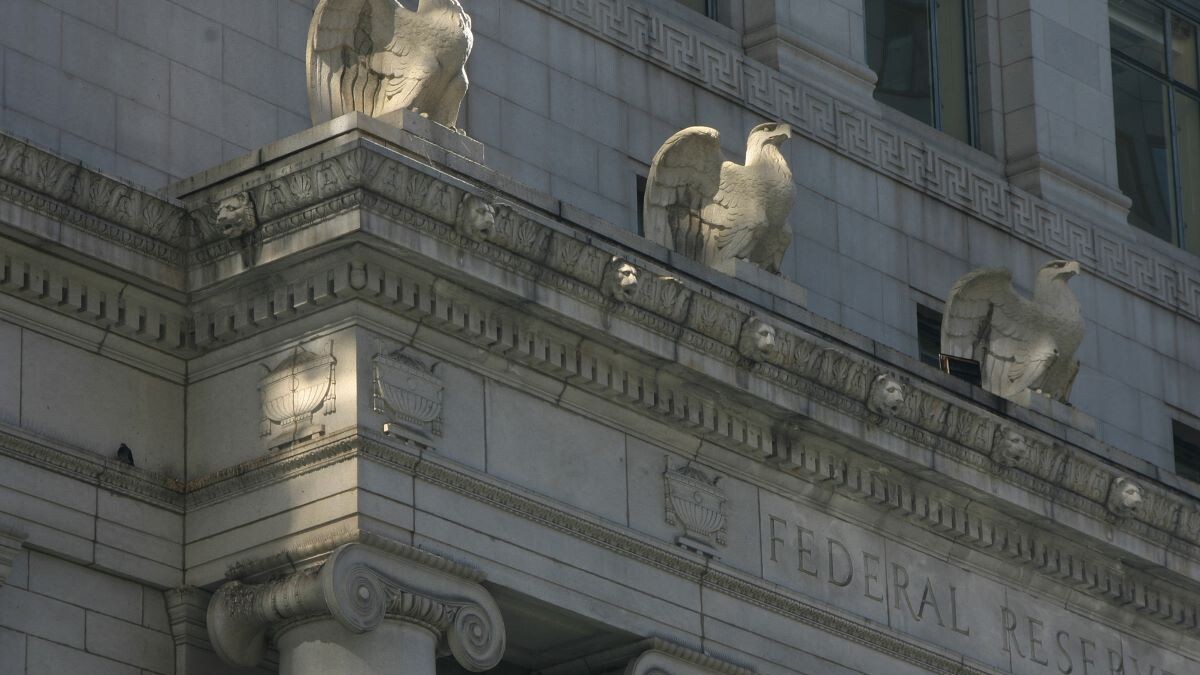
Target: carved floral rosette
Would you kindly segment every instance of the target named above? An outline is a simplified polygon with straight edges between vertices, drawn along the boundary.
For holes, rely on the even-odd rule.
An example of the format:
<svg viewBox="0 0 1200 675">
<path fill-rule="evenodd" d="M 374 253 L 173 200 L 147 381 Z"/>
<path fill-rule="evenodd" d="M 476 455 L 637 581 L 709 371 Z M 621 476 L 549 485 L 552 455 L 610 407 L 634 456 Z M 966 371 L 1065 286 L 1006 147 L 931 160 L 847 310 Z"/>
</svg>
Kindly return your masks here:
<svg viewBox="0 0 1200 675">
<path fill-rule="evenodd" d="M 676 543 L 684 547 L 711 555 L 715 554 L 714 545 L 726 545 L 726 500 L 724 491 L 717 487 L 718 478 L 711 478 L 704 472 L 688 464 L 671 469 L 669 457 L 664 475 L 666 522 L 671 525 L 683 525 L 684 534 L 676 538 Z"/>
<path fill-rule="evenodd" d="M 433 555 L 389 540 L 382 548 L 371 544 L 354 542 L 343 544 L 325 556 L 319 556 L 316 565 L 264 583 L 250 584 L 232 580 L 216 591 L 207 610 L 207 622 L 210 640 L 219 657 L 231 664 L 253 668 L 265 657 L 268 637 L 286 630 L 295 622 L 329 615 L 346 629 L 357 634 L 370 633 L 386 620 L 414 623 L 433 631 L 462 667 L 475 673 L 497 666 L 505 650 L 506 635 L 502 614 L 489 593 L 478 583 L 479 573 Z"/>
<path fill-rule="evenodd" d="M 261 436 L 271 438 L 268 444 L 271 449 L 324 434 L 324 426 L 312 423 L 314 415 L 323 409 L 326 415 L 335 413 L 335 391 L 336 359 L 333 355 L 333 344 L 331 340 L 328 354 L 317 354 L 299 346 L 264 376 L 259 385 L 263 409 Z M 283 428 L 272 436 L 278 426 Z"/>
<path fill-rule="evenodd" d="M 443 404 L 443 385 L 440 379 L 420 361 L 398 350 L 390 353 L 380 353 L 373 360 L 373 411 L 388 417 L 389 424 L 396 424 L 426 434 L 440 435 Z"/>
</svg>

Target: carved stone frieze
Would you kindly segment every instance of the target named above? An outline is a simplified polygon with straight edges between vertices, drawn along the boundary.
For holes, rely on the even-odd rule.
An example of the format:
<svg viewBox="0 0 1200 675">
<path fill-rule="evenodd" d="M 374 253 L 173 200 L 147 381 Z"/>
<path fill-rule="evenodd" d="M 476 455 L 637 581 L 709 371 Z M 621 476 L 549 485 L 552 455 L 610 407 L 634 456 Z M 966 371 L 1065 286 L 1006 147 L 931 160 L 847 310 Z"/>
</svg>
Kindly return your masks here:
<svg viewBox="0 0 1200 675">
<path fill-rule="evenodd" d="M 893 417 L 899 414 L 905 402 L 906 395 L 905 388 L 893 374 L 880 374 L 873 379 L 867 399 L 867 407 L 873 413 L 882 417 Z"/>
<path fill-rule="evenodd" d="M 385 433 L 397 433 L 404 429 L 424 437 L 441 435 L 443 383 L 432 369 L 420 360 L 405 353 L 403 349 L 386 352 L 382 350 L 372 359 L 373 399 L 373 409 L 387 418 Z"/>
<path fill-rule="evenodd" d="M 991 456 L 996 465 L 1003 468 L 1014 467 L 1020 467 L 1026 464 L 1031 458 L 1032 453 L 1029 441 L 1015 429 L 1009 426 L 997 427 Z"/>
<path fill-rule="evenodd" d="M 1108 491 L 1107 506 L 1111 514 L 1115 517 L 1129 517 L 1144 509 L 1146 498 L 1142 487 L 1126 476 L 1119 476 L 1113 480 L 1111 486 Z"/>
<path fill-rule="evenodd" d="M 457 231 L 466 238 L 476 241 L 486 241 L 492 237 L 495 229 L 496 219 L 496 210 L 493 204 L 484 198 L 467 192 L 461 199 L 455 222 Z"/>
<path fill-rule="evenodd" d="M 328 416 L 336 411 L 336 359 L 333 355 L 333 345 L 331 340 L 327 354 L 316 354 L 297 344 L 290 354 L 269 370 L 259 383 L 263 414 L 261 435 L 268 439 L 268 448 L 272 449 L 325 434 L 324 425 L 313 422 L 314 417 L 319 411 Z"/>
<path fill-rule="evenodd" d="M 614 256 L 604 268 L 601 284 L 601 291 L 609 299 L 618 302 L 630 302 L 636 297 L 640 285 L 639 274 L 636 267 L 624 259 Z"/>
<path fill-rule="evenodd" d="M 716 554 L 715 546 L 726 546 L 726 499 L 724 491 L 718 487 L 719 477 L 710 478 L 708 474 L 689 463 L 673 468 L 668 456 L 664 473 L 665 516 L 667 524 L 683 526 L 685 532 L 675 539 L 677 545 L 712 556 Z"/>
<path fill-rule="evenodd" d="M 217 590 L 208 608 L 207 619 L 210 641 L 220 657 L 231 665 L 256 666 L 265 656 L 268 638 L 276 639 L 298 621 L 329 616 L 352 634 L 370 633 L 387 620 L 416 624 L 434 632 L 462 667 L 475 673 L 494 667 L 503 656 L 506 638 L 503 617 L 489 593 L 478 584 L 479 574 L 454 574 L 461 567 L 399 543 L 372 536 L 359 536 L 330 550 L 307 550 L 305 567 L 286 576 L 259 583 L 232 580 Z"/>
<path fill-rule="evenodd" d="M 738 350 L 742 357 L 752 362 L 758 362 L 766 360 L 777 351 L 778 344 L 777 332 L 775 328 L 760 317 L 751 317 L 742 326 L 738 341 Z"/>
<path fill-rule="evenodd" d="M 0 133 L 0 198 L 12 201 L 105 240 L 168 264 L 182 263 L 182 248 L 190 227 L 190 218 L 183 209 L 148 192 L 118 181 L 42 150 L 22 140 Z"/>
</svg>

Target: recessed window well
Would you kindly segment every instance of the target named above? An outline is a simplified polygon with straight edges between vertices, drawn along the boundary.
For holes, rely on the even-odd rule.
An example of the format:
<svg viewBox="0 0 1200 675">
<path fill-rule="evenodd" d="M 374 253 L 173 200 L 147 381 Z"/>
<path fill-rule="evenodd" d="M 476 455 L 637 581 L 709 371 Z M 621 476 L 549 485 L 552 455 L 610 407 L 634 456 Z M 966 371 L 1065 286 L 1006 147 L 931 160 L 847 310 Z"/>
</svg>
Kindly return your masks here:
<svg viewBox="0 0 1200 675">
<path fill-rule="evenodd" d="M 1176 465 L 1176 473 L 1180 476 L 1200 483 L 1200 430 L 1191 427 L 1175 420 L 1173 426 L 1174 453 Z"/>
</svg>

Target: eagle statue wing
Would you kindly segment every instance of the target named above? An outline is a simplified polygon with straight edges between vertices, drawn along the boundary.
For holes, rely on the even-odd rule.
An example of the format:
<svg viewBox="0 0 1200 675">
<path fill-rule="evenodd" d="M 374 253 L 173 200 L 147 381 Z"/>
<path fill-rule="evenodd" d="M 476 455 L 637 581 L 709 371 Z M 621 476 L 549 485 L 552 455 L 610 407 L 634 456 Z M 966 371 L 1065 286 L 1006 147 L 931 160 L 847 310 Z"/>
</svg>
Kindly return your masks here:
<svg viewBox="0 0 1200 675">
<path fill-rule="evenodd" d="M 701 215 L 702 220 L 714 230 L 709 236 L 709 259 L 716 259 L 718 250 L 725 257 L 750 258 L 752 252 L 768 225 L 765 205 L 762 200 L 754 198 L 761 192 L 752 185 L 757 179 L 747 167 L 727 161 L 722 168 L 719 188 L 710 205 L 705 208 Z"/>
<path fill-rule="evenodd" d="M 310 111 L 314 125 L 356 110 L 371 115 L 377 114 L 382 92 L 391 98 L 407 93 L 411 97 L 420 84 L 422 74 L 429 70 L 420 63 L 420 56 L 403 37 L 410 30 L 417 30 L 417 13 L 406 9 L 394 0 L 319 0 L 310 29 L 306 55 L 310 93 Z"/>
<path fill-rule="evenodd" d="M 643 208 L 645 237 L 695 259 L 702 259 L 708 239 L 707 226 L 701 221 L 700 212 L 712 202 L 721 185 L 724 158 L 720 148 L 718 131 L 708 127 L 691 127 L 682 130 L 670 137 L 660 148 L 653 159 L 647 182 Z"/>
<path fill-rule="evenodd" d="M 985 389 L 1004 397 L 1015 395 L 1039 382 L 1058 354 L 1054 338 L 1037 319 L 1038 307 L 1031 301 L 1019 296 L 1012 287 L 1011 273 L 1005 269 L 980 269 L 963 276 L 951 290 L 943 318 L 941 336 L 941 351 L 946 355 L 979 361 Z"/>
</svg>

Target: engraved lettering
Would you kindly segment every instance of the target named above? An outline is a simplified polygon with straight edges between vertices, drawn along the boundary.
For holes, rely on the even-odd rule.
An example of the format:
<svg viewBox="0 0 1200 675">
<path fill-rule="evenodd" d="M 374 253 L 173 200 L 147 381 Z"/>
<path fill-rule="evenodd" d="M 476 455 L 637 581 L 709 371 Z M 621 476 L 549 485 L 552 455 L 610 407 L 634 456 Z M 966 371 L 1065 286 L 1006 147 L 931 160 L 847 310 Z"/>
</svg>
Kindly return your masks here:
<svg viewBox="0 0 1200 675">
<path fill-rule="evenodd" d="M 1032 616 L 1028 618 L 1029 639 L 1030 645 L 1030 660 L 1041 665 L 1047 665 L 1049 660 L 1038 657 L 1038 650 L 1043 643 L 1040 637 L 1044 625 L 1042 621 Z"/>
<path fill-rule="evenodd" d="M 1073 670 L 1073 663 L 1067 646 L 1064 641 L 1069 640 L 1070 636 L 1067 632 L 1061 630 L 1056 633 L 1056 642 L 1059 649 L 1058 670 L 1064 675 L 1070 675 Z"/>
<path fill-rule="evenodd" d="M 850 554 L 847 548 L 840 541 L 830 538 L 827 541 L 829 572 L 829 583 L 840 587 L 844 587 L 849 585 L 853 579 L 853 567 Z M 840 550 L 840 554 L 844 561 L 845 567 L 844 576 L 840 578 L 836 568 L 834 551 L 835 547 Z"/>
<path fill-rule="evenodd" d="M 894 603 L 895 609 L 900 610 L 901 606 L 900 602 L 902 597 L 910 613 L 914 619 L 919 620 L 919 618 L 914 610 L 907 593 L 909 581 L 907 570 L 902 566 L 897 563 L 893 563 L 893 585 L 896 597 Z"/>
<path fill-rule="evenodd" d="M 1094 665 L 1094 662 L 1088 652 L 1089 648 L 1094 649 L 1096 644 L 1090 640 L 1080 637 L 1081 650 L 1081 654 L 1083 666 L 1083 675 L 1090 675 L 1088 665 Z"/>
<path fill-rule="evenodd" d="M 952 629 L 957 632 L 965 636 L 970 636 L 970 628 L 960 625 L 959 620 L 959 615 L 957 599 L 957 590 L 955 586 L 950 585 L 951 612 L 952 614 Z"/>
<path fill-rule="evenodd" d="M 926 583 L 921 599 L 917 614 L 918 621 L 922 619 L 927 606 L 932 606 L 938 625 L 944 627 L 944 625 L 934 592 L 931 579 L 927 578 Z"/>
<path fill-rule="evenodd" d="M 810 567 L 805 563 L 812 560 L 812 555 L 816 552 L 815 533 L 811 530 L 798 525 L 797 530 L 799 560 L 798 567 L 799 571 L 814 577 L 818 577 L 818 568 L 814 562 Z M 810 543 L 806 546 L 805 539 L 806 534 Z"/>
<path fill-rule="evenodd" d="M 784 540 L 778 536 L 776 526 L 786 526 L 786 521 L 769 514 L 770 546 L 770 558 L 772 562 L 778 562 L 777 551 L 778 551 L 777 544 L 784 544 Z"/>
<path fill-rule="evenodd" d="M 878 595 L 872 594 L 872 582 L 879 582 L 877 567 L 881 561 L 879 557 L 864 551 L 863 560 L 864 597 L 881 602 L 885 602 L 885 596 L 881 590 Z"/>
<path fill-rule="evenodd" d="M 1003 650 L 1010 653 L 1015 649 L 1018 656 L 1024 658 L 1019 642 L 1015 634 L 1018 626 L 1017 617 L 1011 610 L 1006 607 L 1002 607 L 1002 627 L 1004 635 L 1004 641 Z M 1010 649 L 1010 637 L 1012 646 Z"/>
<path fill-rule="evenodd" d="M 1110 675 L 1123 675 L 1124 671 L 1123 655 L 1119 651 L 1108 648 L 1109 664 L 1109 671 Z"/>
</svg>

